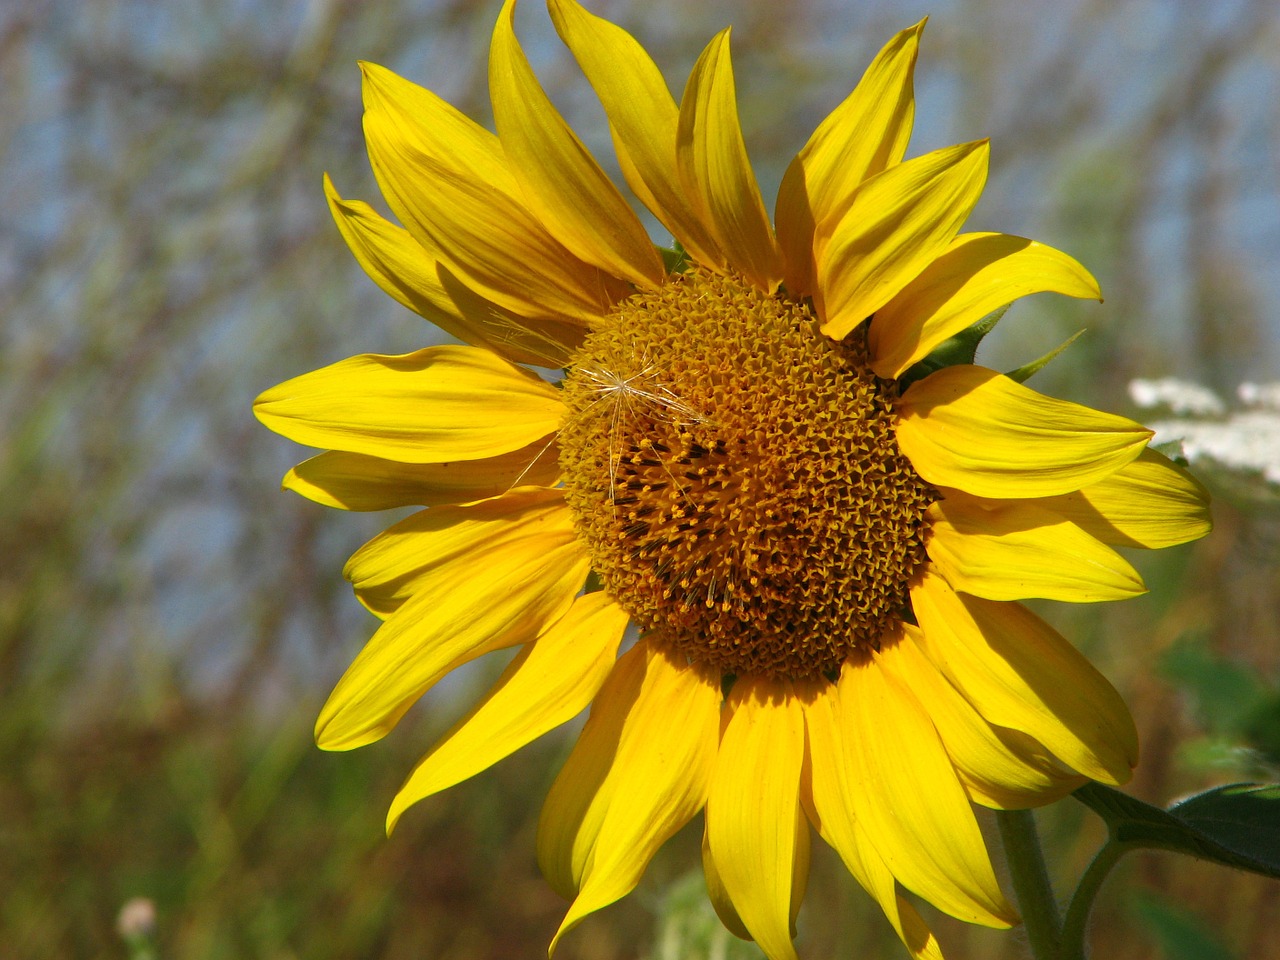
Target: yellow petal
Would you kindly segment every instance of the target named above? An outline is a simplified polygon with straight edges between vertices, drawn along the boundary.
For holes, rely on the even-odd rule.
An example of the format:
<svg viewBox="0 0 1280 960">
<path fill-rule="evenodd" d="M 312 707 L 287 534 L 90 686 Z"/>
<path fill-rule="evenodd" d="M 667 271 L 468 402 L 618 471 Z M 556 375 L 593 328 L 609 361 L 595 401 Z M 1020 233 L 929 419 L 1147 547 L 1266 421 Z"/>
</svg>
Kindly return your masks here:
<svg viewBox="0 0 1280 960">
<path fill-rule="evenodd" d="M 593 703 L 590 715 L 574 749 L 552 787 L 542 812 L 538 834 L 538 860 L 553 889 L 574 901 L 551 947 L 586 915 L 623 897 L 634 888 L 657 849 L 703 807 L 714 761 L 721 695 L 719 677 L 643 639 L 618 661 Z"/>
<path fill-rule="evenodd" d="M 1015 600 L 1035 597 L 1070 602 L 1091 602 L 1122 599 L 1146 592 L 1140 574 L 1119 554 L 1059 515 L 1027 501 L 982 501 L 954 491 L 946 499 L 932 504 L 926 512 L 931 531 L 925 547 L 936 568 L 955 589 L 992 600 Z"/>
<path fill-rule="evenodd" d="M 457 563 L 465 567 L 470 558 L 479 556 L 486 550 L 523 549 L 530 539 L 545 535 L 550 545 L 565 543 L 572 529 L 572 516 L 564 502 L 561 489 L 518 488 L 498 498 L 470 503 L 438 506 L 415 513 L 373 537 L 351 556 L 344 568 L 344 574 L 367 609 L 383 619 L 390 617 L 427 581 L 439 575 L 441 569 Z"/>
<path fill-rule="evenodd" d="M 850 778 L 860 793 L 858 812 L 869 839 L 900 883 L 946 912 L 964 921 L 1005 928 L 1016 921 L 1016 913 L 1000 891 L 973 810 L 927 711 L 909 689 L 879 667 L 880 654 L 860 665 L 845 663 L 838 683 L 837 706 L 845 734 L 844 740 Z M 899 641 L 890 638 L 884 649 Z"/>
<path fill-rule="evenodd" d="M 1097 482 L 1134 460 L 1146 446 L 1153 433 L 1128 419 L 1045 396 L 989 369 L 968 365 L 948 366 L 911 385 L 898 403 L 899 421 L 896 431 L 899 446 L 925 481 L 981 496 L 997 498 L 1029 498 L 1067 493 Z"/>
<path fill-rule="evenodd" d="M 862 794 L 847 753 L 851 747 L 845 743 L 847 727 L 837 685 L 822 681 L 807 682 L 800 698 L 804 716 L 809 750 L 805 799 L 811 806 L 810 815 L 821 837 L 838 852 L 852 873 L 860 879 L 864 874 L 862 850 L 857 841 L 855 826 L 860 818 L 859 808 L 861 804 L 875 801 L 872 797 Z M 849 731 L 850 735 L 857 736 L 857 731 Z"/>
<path fill-rule="evenodd" d="M 991 233 L 972 233 L 955 237 L 947 250 L 876 312 L 869 329 L 868 344 L 875 374 L 886 379 L 895 378 L 942 343 L 997 309 L 1029 294 L 1050 291 L 1074 297 L 1102 299 L 1097 282 L 1077 261 L 1054 248 L 1020 237 Z"/>
<path fill-rule="evenodd" d="M 515 0 L 507 0 L 495 26 L 490 50 L 489 77 L 495 124 L 515 176 L 523 188 L 525 203 L 544 226 L 581 260 L 642 287 L 654 286 L 665 276 L 662 260 L 634 212 L 551 103 L 536 78 L 514 34 Z"/>
<path fill-rule="evenodd" d="M 705 819 L 701 849 L 704 876 L 709 899 L 720 921 L 728 931 L 738 938 L 749 941 L 754 938 L 744 925 L 725 888 L 711 853 Z"/>
<path fill-rule="evenodd" d="M 755 940 L 738 913 L 724 885 L 710 848 L 709 835 L 704 825 L 702 845 L 701 849 L 705 881 L 709 898 L 719 919 L 728 931 L 743 940 Z M 792 879 L 791 901 L 792 905 L 790 935 L 793 940 L 796 935 L 796 919 L 807 885 L 811 848 L 811 837 L 804 817 L 797 818 L 795 839 L 796 851 Z"/>
<path fill-rule="evenodd" d="M 852 875 L 879 904 L 902 941 L 917 960 L 943 960 L 938 943 L 915 909 L 899 894 L 896 879 L 867 836 L 856 809 L 860 802 L 875 802 L 873 798 L 859 796 L 857 783 L 852 779 L 836 685 L 814 682 L 806 696 L 802 696 L 809 751 L 805 775 L 802 779 L 802 799 L 807 813 L 820 835 L 839 855 Z"/>
<path fill-rule="evenodd" d="M 978 803 L 1000 809 L 1018 809 L 1043 805 L 1060 799 L 1084 783 L 1086 778 L 1065 768 L 1045 747 L 1024 732 L 992 726 L 941 673 L 920 648 L 926 643 L 918 628 L 904 623 L 905 641 L 885 649 L 879 663 L 902 685 L 907 685 L 927 708 L 946 749 L 971 796 Z"/>
<path fill-rule="evenodd" d="M 989 723 L 1030 734 L 1068 767 L 1096 780 L 1113 784 L 1127 781 L 1139 755 L 1134 724 L 1120 696 L 1105 678 L 1059 634 L 1020 604 L 995 602 L 957 594 L 938 576 L 929 572 L 912 587 L 911 600 L 923 634 L 917 637 L 930 659 Z"/>
<path fill-rule="evenodd" d="M 361 62 L 363 100 L 366 114 L 384 118 L 395 130 L 396 141 L 400 148 L 414 155 L 433 157 L 450 169 L 466 172 L 512 198 L 520 197 L 520 189 L 496 136 L 430 91 L 399 76 L 389 69 L 370 62 Z M 388 202 L 397 216 L 412 230 L 408 208 L 398 207 L 398 198 L 388 197 Z"/>
<path fill-rule="evenodd" d="M 439 346 L 400 356 L 360 355 L 294 378 L 264 392 L 255 400 L 254 413 L 265 426 L 301 444 L 361 454 L 408 463 L 430 463 L 489 458 L 524 448 L 546 438 L 557 429 L 564 410 L 559 391 L 529 371 L 517 367 L 481 347 Z"/>
<path fill-rule="evenodd" d="M 578 259 L 553 236 L 529 210 L 496 139 L 434 96 L 381 68 L 365 65 L 366 110 L 364 128 L 372 167 L 387 201 L 415 239 L 434 252 L 475 292 L 520 316 L 590 324 L 629 291 L 625 283 Z"/>
<path fill-rule="evenodd" d="M 892 872 L 866 836 L 865 829 L 859 824 L 855 824 L 855 831 L 858 837 L 858 847 L 862 852 L 863 870 L 854 874 L 859 882 L 877 901 L 901 940 L 915 960 L 944 960 L 940 944 L 917 910 L 900 892 Z"/>
<path fill-rule="evenodd" d="M 832 225 L 821 224 L 816 240 L 817 288 L 814 293 L 824 333 L 839 340 L 883 306 L 946 249 L 979 198 L 986 179 L 989 151 L 986 140 L 942 149 L 893 166 L 867 180 L 856 191 L 843 215 Z"/>
<path fill-rule="evenodd" d="M 516 315 L 474 293 L 452 275 L 435 254 L 402 228 L 385 220 L 366 203 L 342 199 L 326 173 L 323 183 L 333 217 L 358 263 L 384 292 L 458 339 L 473 345 L 485 347 L 512 361 L 554 368 L 563 366 L 570 352 L 581 342 L 583 327 L 550 320 L 534 321 Z"/>
<path fill-rule="evenodd" d="M 548 6 L 557 31 L 578 62 L 599 97 L 607 115 L 620 165 L 633 192 L 699 263 L 722 268 L 726 262 L 709 230 L 707 212 L 699 203 L 700 198 L 687 194 L 677 172 L 676 145 L 679 112 L 660 71 L 638 42 L 624 30 L 587 12 L 574 0 L 549 0 Z"/>
<path fill-rule="evenodd" d="M 746 151 L 739 122 L 729 47 L 729 29 L 725 29 L 710 42 L 693 68 L 681 102 L 677 140 L 677 155 L 680 177 L 686 191 L 702 199 L 710 218 L 713 234 L 729 265 L 763 291 L 772 293 L 782 280 L 782 259 Z"/>
<path fill-rule="evenodd" d="M 897 34 L 877 55 L 852 93 L 818 127 L 806 145 L 792 161 L 782 179 L 775 210 L 778 243 L 785 256 L 786 284 L 789 294 L 798 298 L 811 295 L 815 282 L 813 248 L 815 225 L 842 214 L 856 187 L 866 179 L 903 159 L 914 118 L 913 75 L 920 35 L 924 25 L 923 21 Z"/>
<path fill-rule="evenodd" d="M 563 618 L 553 623 L 512 661 L 483 699 L 443 736 L 417 766 L 393 800 L 387 819 L 388 834 L 407 807 L 478 773 L 578 714 L 587 706 L 610 672 L 629 617 L 604 591 L 580 596 Z"/>
<path fill-rule="evenodd" d="M 1075 523 L 1103 542 L 1121 546 L 1156 549 L 1183 543 L 1205 536 L 1212 527 L 1208 492 L 1190 473 L 1149 447 L 1138 458 L 1104 479 L 1077 492 L 1036 501 L 1042 506 Z"/>
<path fill-rule="evenodd" d="M 387 579 L 397 569 L 403 577 L 416 576 L 411 595 L 376 632 L 340 680 L 322 710 L 316 726 L 316 741 L 323 749 L 346 750 L 374 741 L 385 735 L 416 700 L 449 671 L 487 652 L 528 642 L 565 614 L 584 581 L 589 565 L 559 491 L 531 488 L 517 490 L 505 497 L 469 505 L 433 507 L 418 516 L 421 529 L 404 544 L 391 544 L 387 552 L 409 548 L 419 553 L 415 560 L 404 556 L 399 569 L 388 563 Z M 365 559 L 355 566 L 365 569 Z"/>
<path fill-rule="evenodd" d="M 797 958 L 792 943 L 792 924 L 807 873 L 807 833 L 799 793 L 805 746 L 802 708 L 788 681 L 739 676 L 730 694 L 732 713 L 723 734 L 706 808 L 708 850 L 724 891 L 744 925 L 769 959 Z"/>
<path fill-rule="evenodd" d="M 426 464 L 407 464 L 355 453 L 328 451 L 296 465 L 284 476 L 283 487 L 323 505 L 351 511 L 376 511 L 416 505 L 421 506 L 468 502 L 503 495 L 517 486 L 553 486 L 559 477 L 557 445 L 549 440 L 540 442 L 494 458 Z"/>
</svg>

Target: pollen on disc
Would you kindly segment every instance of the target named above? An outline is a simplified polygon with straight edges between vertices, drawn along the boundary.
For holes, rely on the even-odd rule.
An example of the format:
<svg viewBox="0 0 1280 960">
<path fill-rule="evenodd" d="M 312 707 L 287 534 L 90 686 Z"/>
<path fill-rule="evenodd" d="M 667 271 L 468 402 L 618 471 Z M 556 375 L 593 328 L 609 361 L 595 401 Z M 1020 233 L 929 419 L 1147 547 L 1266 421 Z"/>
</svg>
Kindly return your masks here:
<svg viewBox="0 0 1280 960">
<path fill-rule="evenodd" d="M 622 302 L 575 354 L 565 381 L 566 414 L 560 430 L 561 464 L 569 504 L 604 586 L 644 628 L 658 631 L 691 659 L 712 664 L 724 672 L 799 678 L 830 672 L 855 651 L 871 649 L 908 603 L 907 584 L 924 559 L 925 509 L 937 497 L 897 448 L 894 431 L 895 385 L 868 370 L 860 331 L 839 342 L 822 335 L 807 305 L 758 291 L 743 281 L 697 269 Z"/>
</svg>

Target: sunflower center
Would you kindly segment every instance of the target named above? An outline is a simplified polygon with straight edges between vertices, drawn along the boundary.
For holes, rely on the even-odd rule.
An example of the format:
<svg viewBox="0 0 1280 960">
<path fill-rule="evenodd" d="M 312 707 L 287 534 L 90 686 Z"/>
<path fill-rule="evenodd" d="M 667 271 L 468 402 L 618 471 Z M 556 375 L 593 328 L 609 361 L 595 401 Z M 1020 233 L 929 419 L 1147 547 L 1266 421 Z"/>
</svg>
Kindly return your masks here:
<svg viewBox="0 0 1280 960">
<path fill-rule="evenodd" d="M 897 448 L 894 430 L 895 385 L 869 371 L 860 333 L 840 343 L 821 334 L 807 306 L 760 292 L 741 281 L 696 269 L 622 302 L 576 353 L 564 384 L 567 412 L 559 436 L 567 500 L 605 588 L 643 628 L 659 632 L 694 661 L 709 662 L 725 672 L 800 678 L 834 670 L 849 655 L 872 648 L 908 603 L 907 583 L 924 558 L 925 508 L 936 497 Z"/>
</svg>

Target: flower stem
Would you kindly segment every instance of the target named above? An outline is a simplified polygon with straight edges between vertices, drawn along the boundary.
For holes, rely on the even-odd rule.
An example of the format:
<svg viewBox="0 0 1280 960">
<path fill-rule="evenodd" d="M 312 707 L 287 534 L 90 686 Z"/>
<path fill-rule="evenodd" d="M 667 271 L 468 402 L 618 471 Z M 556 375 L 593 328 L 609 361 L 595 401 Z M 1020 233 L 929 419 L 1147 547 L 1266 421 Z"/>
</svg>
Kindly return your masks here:
<svg viewBox="0 0 1280 960">
<path fill-rule="evenodd" d="M 1025 929 L 1035 960 L 1060 960 L 1062 928 L 1061 921 L 1036 830 L 1033 813 L 1029 810 L 996 810 L 996 817 Z"/>
<path fill-rule="evenodd" d="M 1109 840 L 1098 853 L 1083 875 L 1067 909 L 1062 935 L 1062 949 L 1061 960 L 1085 960 L 1085 937 L 1087 920 L 1092 904 L 1106 877 L 1127 848 L 1122 844 Z"/>
</svg>

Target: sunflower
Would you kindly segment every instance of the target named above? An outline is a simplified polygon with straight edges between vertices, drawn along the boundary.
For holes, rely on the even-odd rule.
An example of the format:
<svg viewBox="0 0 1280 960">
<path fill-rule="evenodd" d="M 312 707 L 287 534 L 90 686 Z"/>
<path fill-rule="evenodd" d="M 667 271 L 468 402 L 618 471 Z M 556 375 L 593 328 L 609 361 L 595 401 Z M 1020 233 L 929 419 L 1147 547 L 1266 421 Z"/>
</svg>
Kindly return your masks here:
<svg viewBox="0 0 1280 960">
<path fill-rule="evenodd" d="M 653 61 L 629 34 L 568 0 L 548 0 L 553 23 L 602 102 L 627 186 L 675 239 L 665 251 L 549 101 L 519 46 L 507 0 L 491 39 L 489 75 L 496 136 L 427 91 L 378 66 L 364 64 L 364 127 L 374 174 L 401 228 L 325 184 L 336 223 L 363 268 L 390 295 L 463 342 L 399 356 L 361 355 L 283 383 L 259 397 L 255 413 L 273 431 L 326 451 L 290 470 L 283 485 L 319 503 L 354 511 L 425 505 L 357 550 L 344 571 L 364 605 L 384 622 L 337 684 L 316 724 L 319 746 L 342 751 L 378 740 L 448 672 L 492 650 L 519 648 L 493 687 L 422 759 L 391 804 L 389 830 L 411 804 L 471 776 L 590 707 L 588 720 L 548 796 L 539 825 L 538 861 L 553 887 L 573 902 L 557 935 L 634 889 L 658 847 L 702 811 L 707 888 L 722 920 L 777 960 L 790 957 L 814 828 L 879 904 L 914 956 L 941 955 L 906 890 L 965 921 L 1005 928 L 1018 919 L 997 882 L 973 808 L 1022 809 L 1058 799 L 1088 780 L 1123 783 L 1137 760 L 1136 730 L 1117 692 L 1071 645 L 1018 600 L 1104 601 L 1142 593 L 1142 579 L 1114 547 L 1162 547 L 1199 537 L 1209 528 L 1205 492 L 1183 469 L 1147 447 L 1152 433 L 1132 421 L 1047 396 L 975 363 L 936 363 L 938 347 L 1017 297 L 1044 291 L 1095 299 L 1097 283 L 1072 257 L 1024 237 L 959 231 L 984 186 L 989 148 L 983 140 L 904 159 L 914 111 L 912 76 L 923 22 L 895 36 L 787 168 L 771 222 L 748 161 L 738 120 L 727 29 L 708 43 L 677 105 Z"/>
</svg>

